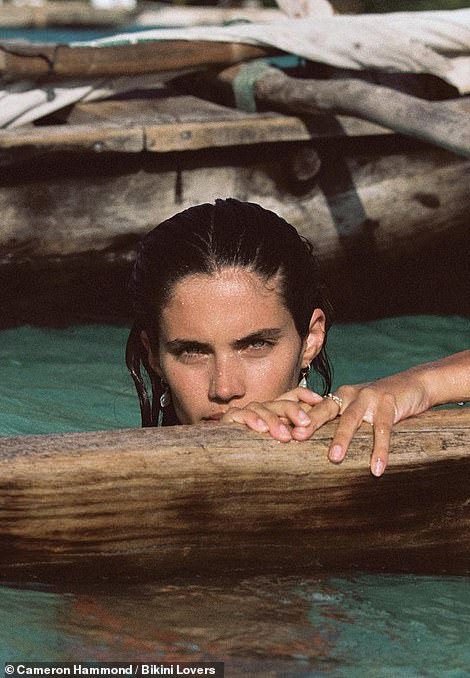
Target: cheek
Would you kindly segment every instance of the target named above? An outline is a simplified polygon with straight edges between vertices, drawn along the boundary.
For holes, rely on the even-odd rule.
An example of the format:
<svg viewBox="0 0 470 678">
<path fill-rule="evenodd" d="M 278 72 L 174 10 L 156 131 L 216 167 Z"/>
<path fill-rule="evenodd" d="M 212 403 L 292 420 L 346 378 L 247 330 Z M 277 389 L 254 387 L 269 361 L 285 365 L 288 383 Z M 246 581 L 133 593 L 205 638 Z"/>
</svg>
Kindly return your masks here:
<svg viewBox="0 0 470 678">
<path fill-rule="evenodd" d="M 193 424 L 199 421 L 201 405 L 204 404 L 207 398 L 207 388 L 204 377 L 197 372 L 181 368 L 166 371 L 166 378 L 172 395 L 173 403 L 178 420 L 182 424 Z"/>
<path fill-rule="evenodd" d="M 298 385 L 298 378 L 300 371 L 299 361 L 293 359 L 291 351 L 285 356 L 277 356 L 261 364 L 252 367 L 249 371 L 247 395 L 249 400 L 264 401 L 274 400 L 284 393 L 294 388 Z"/>
<path fill-rule="evenodd" d="M 273 376 L 271 381 L 272 385 L 278 392 L 277 397 L 281 394 L 294 388 L 298 385 L 298 371 L 296 366 L 292 365 L 290 369 L 279 371 L 278 369 Z"/>
</svg>

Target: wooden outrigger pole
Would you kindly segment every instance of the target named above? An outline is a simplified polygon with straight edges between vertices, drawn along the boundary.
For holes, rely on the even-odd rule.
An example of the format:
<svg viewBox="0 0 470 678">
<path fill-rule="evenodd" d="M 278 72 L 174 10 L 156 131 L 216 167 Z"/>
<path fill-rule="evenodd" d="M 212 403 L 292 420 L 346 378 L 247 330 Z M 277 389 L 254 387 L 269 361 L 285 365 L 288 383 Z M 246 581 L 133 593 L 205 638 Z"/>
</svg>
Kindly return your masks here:
<svg viewBox="0 0 470 678">
<path fill-rule="evenodd" d="M 155 577 L 178 575 L 246 574 L 264 572 L 334 572 L 355 570 L 466 574 L 470 571 L 470 408 L 431 411 L 397 425 L 393 438 L 390 465 L 382 479 L 372 477 L 368 468 L 373 429 L 365 424 L 355 437 L 346 461 L 338 468 L 325 458 L 335 423 L 320 429 L 311 442 L 282 444 L 239 427 L 216 425 L 0 438 L 0 575 L 7 580 L 42 578 Z"/>
<path fill-rule="evenodd" d="M 470 157 L 470 127 L 467 122 L 470 109 L 469 97 L 458 100 L 431 102 L 393 89 L 366 82 L 356 78 L 349 78 L 326 80 L 292 78 L 281 70 L 261 63 L 249 63 L 230 67 L 218 75 L 219 79 L 235 88 L 237 81 L 250 78 L 250 73 L 254 73 L 252 96 L 264 104 L 282 111 L 297 114 L 333 113 L 357 116 L 400 133 L 441 147 L 465 157 Z"/>
</svg>

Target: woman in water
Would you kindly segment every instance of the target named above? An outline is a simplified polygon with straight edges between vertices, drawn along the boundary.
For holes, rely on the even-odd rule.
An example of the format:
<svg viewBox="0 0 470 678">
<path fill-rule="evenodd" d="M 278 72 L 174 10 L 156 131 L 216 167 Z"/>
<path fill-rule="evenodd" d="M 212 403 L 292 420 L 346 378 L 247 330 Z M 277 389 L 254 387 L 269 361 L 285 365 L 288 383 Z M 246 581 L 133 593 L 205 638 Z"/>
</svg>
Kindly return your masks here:
<svg viewBox="0 0 470 678">
<path fill-rule="evenodd" d="M 325 350 L 327 333 L 331 323 L 331 310 L 310 244 L 279 216 L 255 204 L 226 199 L 190 208 L 163 222 L 144 238 L 135 265 L 130 287 L 136 318 L 127 342 L 126 361 L 138 392 L 143 426 L 194 424 L 210 421 L 235 422 L 265 433 L 282 442 L 307 440 L 321 425 L 342 413 L 342 419 L 330 448 L 329 458 L 337 463 L 343 459 L 352 435 L 363 420 L 373 424 L 375 441 L 371 462 L 372 473 L 380 476 L 386 465 L 392 423 L 435 404 L 426 396 L 401 397 L 407 380 L 398 376 L 369 386 L 344 387 L 331 394 L 331 369 Z M 310 385 L 318 377 L 320 395 L 304 387 L 308 376 Z"/>
<path fill-rule="evenodd" d="M 303 437 L 303 424 L 310 422 L 300 403 L 312 405 L 322 399 L 307 389 L 297 387 L 310 368 L 317 373 L 325 394 L 331 389 L 331 370 L 325 351 L 326 335 L 331 322 L 330 309 L 310 244 L 301 238 L 293 227 L 277 215 L 254 204 L 228 199 L 190 208 L 163 222 L 144 238 L 134 269 L 130 287 L 135 313 L 135 321 L 128 340 L 126 359 L 139 395 L 143 426 L 196 423 L 222 419 L 231 408 L 258 407 L 260 415 L 253 424 L 257 430 L 268 431 L 281 440 Z M 282 395 L 289 394 L 278 409 L 293 427 L 286 427 L 271 409 Z M 150 380 L 150 394 L 145 384 L 144 372 Z M 332 412 L 339 407 L 331 399 Z"/>
</svg>

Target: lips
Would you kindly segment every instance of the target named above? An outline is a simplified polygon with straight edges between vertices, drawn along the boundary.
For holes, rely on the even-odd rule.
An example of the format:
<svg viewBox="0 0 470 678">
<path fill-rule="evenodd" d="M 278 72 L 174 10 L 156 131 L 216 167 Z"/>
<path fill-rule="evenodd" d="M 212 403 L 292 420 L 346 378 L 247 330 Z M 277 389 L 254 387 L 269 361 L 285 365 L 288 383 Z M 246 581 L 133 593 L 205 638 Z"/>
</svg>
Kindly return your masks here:
<svg viewBox="0 0 470 678">
<path fill-rule="evenodd" d="M 223 417 L 225 413 L 223 412 L 218 412 L 206 417 L 203 417 L 202 421 L 209 421 L 207 422 L 214 421 L 218 421 Z"/>
</svg>

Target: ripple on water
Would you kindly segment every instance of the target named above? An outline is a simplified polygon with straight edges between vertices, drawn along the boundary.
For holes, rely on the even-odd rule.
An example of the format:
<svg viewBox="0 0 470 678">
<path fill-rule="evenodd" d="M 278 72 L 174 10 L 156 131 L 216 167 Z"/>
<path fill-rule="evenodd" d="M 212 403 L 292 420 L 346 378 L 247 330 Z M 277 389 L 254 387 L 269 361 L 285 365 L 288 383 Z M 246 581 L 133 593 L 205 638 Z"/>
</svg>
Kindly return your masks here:
<svg viewBox="0 0 470 678">
<path fill-rule="evenodd" d="M 226 661 L 226 678 L 240 676 L 294 678 L 329 676 L 360 678 L 425 677 L 464 678 L 470 675 L 470 649 L 467 637 L 470 626 L 470 590 L 468 578 L 362 575 L 349 578 L 256 577 L 239 580 L 228 579 L 167 582 L 129 586 L 114 590 L 109 587 L 81 587 L 79 591 L 26 590 L 4 587 L 0 589 L 0 617 L 2 621 L 1 655 L 5 661 L 18 659 L 61 661 L 87 660 L 116 661 Z"/>
</svg>

